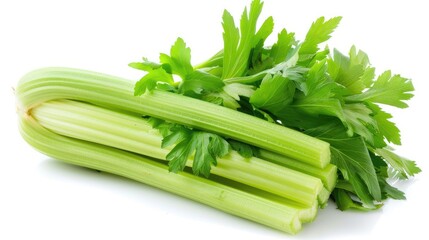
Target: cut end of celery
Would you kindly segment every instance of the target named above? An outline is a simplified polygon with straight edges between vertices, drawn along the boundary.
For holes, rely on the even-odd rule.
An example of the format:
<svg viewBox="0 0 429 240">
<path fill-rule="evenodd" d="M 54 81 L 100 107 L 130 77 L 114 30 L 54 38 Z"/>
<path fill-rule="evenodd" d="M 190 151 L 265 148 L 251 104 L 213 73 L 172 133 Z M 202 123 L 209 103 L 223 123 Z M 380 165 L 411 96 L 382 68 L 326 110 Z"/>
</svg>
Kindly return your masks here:
<svg viewBox="0 0 429 240">
<path fill-rule="evenodd" d="M 329 164 L 324 170 L 326 178 L 324 182 L 323 180 L 321 181 L 325 183 L 324 184 L 325 188 L 330 192 L 332 192 L 336 185 L 336 184 L 338 177 L 338 173 L 337 175 L 338 167 L 332 164 Z"/>
<path fill-rule="evenodd" d="M 337 168 L 334 164 L 329 164 L 323 168 L 316 167 L 296 160 L 288 157 L 286 157 L 280 154 L 261 149 L 258 152 L 258 157 L 273 163 L 307 174 L 320 179 L 323 183 L 324 187 L 330 191 L 332 191 L 336 184 L 337 178 Z"/>
<path fill-rule="evenodd" d="M 296 234 L 301 230 L 302 226 L 302 225 L 298 218 L 296 218 L 296 220 L 291 223 L 290 226 L 288 226 L 290 229 L 290 234 L 296 235 L 294 234 Z"/>
<path fill-rule="evenodd" d="M 324 168 L 330 163 L 331 157 L 330 147 L 329 143 L 324 142 L 326 146 L 322 148 L 321 147 L 320 156 L 320 166 L 317 167 Z"/>
<path fill-rule="evenodd" d="M 327 205 L 331 192 L 325 188 L 324 187 L 320 193 L 319 193 L 318 197 L 318 201 L 321 208 L 325 208 Z"/>
</svg>

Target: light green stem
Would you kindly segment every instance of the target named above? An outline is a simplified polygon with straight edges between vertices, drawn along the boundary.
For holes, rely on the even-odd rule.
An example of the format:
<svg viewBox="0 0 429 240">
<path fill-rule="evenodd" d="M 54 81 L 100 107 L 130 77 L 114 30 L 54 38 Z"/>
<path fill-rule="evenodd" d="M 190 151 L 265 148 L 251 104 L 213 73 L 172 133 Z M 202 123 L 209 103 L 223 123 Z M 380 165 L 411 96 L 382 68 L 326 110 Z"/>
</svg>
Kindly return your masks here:
<svg viewBox="0 0 429 240">
<path fill-rule="evenodd" d="M 211 175 L 210 178 L 212 180 L 224 184 L 249 193 L 257 195 L 288 206 L 292 206 L 297 209 L 299 209 L 299 218 L 302 223 L 307 223 L 313 221 L 316 217 L 319 207 L 318 202 L 314 202 L 313 206 L 304 206 L 300 204 L 290 200 L 253 187 L 226 179 L 215 175 Z"/>
<path fill-rule="evenodd" d="M 139 97 L 133 97 L 134 82 L 124 79 L 88 71 L 63 68 L 46 68 L 29 73 L 21 80 L 16 90 L 22 111 L 29 111 L 36 106 L 46 101 L 58 99 L 70 99 L 83 101 L 113 109 L 119 109 L 143 115 L 148 115 L 212 132 L 263 148 L 298 160 L 320 168 L 325 167 L 330 161 L 330 151 L 328 143 L 276 124 L 270 123 L 264 120 L 220 106 L 214 104 L 172 93 L 160 91 L 154 91 Z"/>
<path fill-rule="evenodd" d="M 21 112 L 20 121 L 21 134 L 28 143 L 46 155 L 62 160 L 69 163 L 99 170 L 123 176 L 194 200 L 235 215 L 287 232 L 294 234 L 300 230 L 299 210 L 295 208 L 266 199 L 222 184 L 186 173 L 175 174 L 167 172 L 167 166 L 154 161 L 146 157 L 110 147 L 58 135 L 42 127 L 29 115 Z"/>
<path fill-rule="evenodd" d="M 162 137 L 143 118 L 106 109 L 86 103 L 64 100 L 43 103 L 32 110 L 31 114 L 41 125 L 54 132 L 62 135 L 97 143 L 145 155 L 151 157 L 164 160 L 170 150 L 161 148 Z M 218 165 L 212 167 L 211 173 L 243 183 L 292 200 L 305 206 L 313 206 L 317 201 L 318 195 L 323 187 L 321 180 L 312 176 L 271 163 L 254 157 L 247 159 L 243 158 L 237 152 L 233 151 L 231 153 L 218 161 Z M 187 161 L 187 166 L 192 166 L 192 160 Z"/>
<path fill-rule="evenodd" d="M 261 149 L 258 153 L 258 157 L 271 162 L 297 171 L 302 172 L 321 179 L 322 183 L 323 183 L 325 188 L 330 192 L 335 188 L 337 180 L 337 168 L 334 164 L 329 164 L 323 169 L 312 166 L 302 162 L 296 161 L 295 160 L 276 153 Z"/>
</svg>

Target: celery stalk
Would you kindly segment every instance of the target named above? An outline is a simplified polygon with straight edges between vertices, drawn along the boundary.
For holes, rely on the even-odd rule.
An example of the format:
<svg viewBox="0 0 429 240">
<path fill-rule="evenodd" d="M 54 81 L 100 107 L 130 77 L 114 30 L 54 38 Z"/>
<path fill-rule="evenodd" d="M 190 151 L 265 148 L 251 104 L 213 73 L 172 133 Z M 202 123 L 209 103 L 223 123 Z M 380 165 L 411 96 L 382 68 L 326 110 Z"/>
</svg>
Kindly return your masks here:
<svg viewBox="0 0 429 240">
<path fill-rule="evenodd" d="M 278 203 L 213 181 L 195 176 L 186 172 L 175 174 L 167 172 L 167 166 L 140 155 L 86 141 L 65 137 L 54 133 L 44 128 L 31 116 L 23 112 L 20 118 L 20 130 L 23 137 L 27 142 L 38 150 L 47 155 L 64 161 L 73 164 L 91 168 L 123 176 L 179 195 L 205 204 L 229 213 L 293 234 L 297 233 L 301 228 L 301 223 L 299 219 L 299 210 L 293 207 Z"/>
<path fill-rule="evenodd" d="M 312 166 L 305 163 L 301 162 L 295 160 L 276 153 L 261 149 L 258 153 L 258 157 L 276 164 L 305 173 L 318 178 L 323 182 L 325 188 L 330 192 L 335 188 L 337 180 L 337 168 L 334 164 L 329 164 L 323 169 Z"/>
<path fill-rule="evenodd" d="M 319 208 L 318 201 L 314 202 L 312 206 L 305 206 L 301 204 L 279 196 L 262 190 L 251 186 L 232 181 L 228 179 L 213 175 L 211 175 L 209 179 L 235 188 L 252 194 L 266 198 L 279 203 L 284 204 L 288 206 L 292 206 L 297 209 L 299 209 L 299 218 L 302 223 L 306 223 L 311 222 L 315 219 Z"/>
<path fill-rule="evenodd" d="M 145 155 L 151 157 L 164 160 L 169 151 L 169 149 L 160 149 L 162 138 L 143 118 L 103 108 L 85 103 L 65 100 L 46 102 L 34 108 L 31 112 L 32 116 L 44 127 L 58 134 L 101 144 Z M 240 182 L 295 201 L 306 206 L 314 205 L 323 186 L 320 179 L 256 158 L 245 159 L 233 150 L 230 154 L 218 160 L 218 165 L 213 167 L 211 173 Z M 191 158 L 186 165 L 192 166 Z"/>
<path fill-rule="evenodd" d="M 113 109 L 119 109 L 139 114 L 152 116 L 209 131 L 266 149 L 298 160 L 320 168 L 326 167 L 330 160 L 330 151 L 328 143 L 287 128 L 223 107 L 210 103 L 172 93 L 156 90 L 139 97 L 133 97 L 134 82 L 116 77 L 88 71 L 64 68 L 45 68 L 30 73 L 25 76 L 21 80 L 17 89 L 17 95 L 23 111 L 29 111 L 34 107 L 46 101 L 58 99 L 70 99 L 83 101 Z"/>
</svg>

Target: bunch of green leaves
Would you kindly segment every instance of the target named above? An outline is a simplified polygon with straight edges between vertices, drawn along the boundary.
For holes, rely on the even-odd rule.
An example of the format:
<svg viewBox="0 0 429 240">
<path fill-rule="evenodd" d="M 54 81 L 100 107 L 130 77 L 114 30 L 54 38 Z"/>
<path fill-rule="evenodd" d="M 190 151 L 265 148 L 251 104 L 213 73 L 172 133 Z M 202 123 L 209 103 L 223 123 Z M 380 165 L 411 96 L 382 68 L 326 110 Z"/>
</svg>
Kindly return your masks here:
<svg viewBox="0 0 429 240">
<path fill-rule="evenodd" d="M 367 54 L 353 46 L 347 55 L 320 45 L 328 40 L 342 18 L 336 17 L 327 20 L 323 17 L 317 19 L 311 26 L 303 41 L 295 40 L 295 34 L 283 28 L 277 36 L 277 41 L 270 46 L 264 43 L 273 30 L 274 22 L 272 17 L 267 18 L 257 29 L 257 21 L 262 9 L 263 3 L 259 0 L 253 0 L 249 10 L 245 9 L 241 17 L 239 28 L 235 25 L 233 17 L 226 9 L 222 19 L 224 48 L 206 61 L 194 67 L 191 64 L 190 50 L 180 37 L 171 48 L 170 55 L 160 54 L 160 63 L 154 63 L 145 59 L 138 63 L 131 63 L 130 66 L 148 72 L 135 86 L 135 96 L 154 89 L 170 91 L 221 105 L 295 129 L 328 142 L 331 144 L 332 163 L 339 167 L 339 182 L 332 196 L 341 210 L 352 208 L 365 210 L 378 208 L 386 198 L 404 199 L 404 194 L 387 182 L 392 175 L 407 178 L 421 171 L 414 162 L 395 154 L 389 144 L 401 145 L 400 131 L 392 121 L 392 115 L 382 109 L 383 104 L 399 108 L 408 108 L 406 101 L 412 97 L 413 86 L 411 80 L 386 70 L 376 77 L 375 69 L 370 63 Z M 225 143 L 213 136 L 194 136 L 194 130 L 177 128 L 166 143 L 190 147 L 182 151 L 185 156 L 194 150 L 205 159 L 195 163 L 205 167 L 202 172 L 206 175 L 210 165 L 216 163 L 215 159 L 223 154 L 225 149 L 215 145 Z M 183 169 L 183 163 L 175 165 L 182 155 L 178 154 L 170 154 L 172 171 Z M 199 146 L 212 148 L 217 151 L 204 154 L 198 150 Z M 177 82 L 173 81 L 173 75 L 180 75 L 181 81 Z M 194 145 L 193 141 L 199 142 L 198 146 Z"/>
<path fill-rule="evenodd" d="M 163 137 L 161 148 L 166 148 L 175 145 L 166 157 L 169 162 L 169 170 L 176 173 L 184 170 L 189 159 L 192 159 L 192 169 L 194 174 L 209 177 L 210 173 L 211 165 L 217 165 L 217 158 L 222 157 L 229 153 L 230 145 L 226 140 L 218 135 L 197 130 L 195 130 L 189 127 L 173 123 L 167 122 L 163 120 L 151 117 L 148 122 L 155 128 L 159 130 Z"/>
<path fill-rule="evenodd" d="M 232 148 L 245 158 L 249 158 L 253 156 L 258 149 L 252 146 L 230 139 L 226 139 L 216 134 L 206 132 L 189 127 L 152 117 L 148 117 L 148 123 L 160 132 L 163 138 L 161 145 L 161 148 L 168 148 L 174 146 L 167 155 L 165 159 L 169 161 L 169 171 L 176 173 L 184 170 L 188 161 L 192 160 L 192 170 L 195 175 L 202 175 L 209 178 L 211 165 L 217 166 L 217 158 L 223 157 L 229 153 Z"/>
</svg>

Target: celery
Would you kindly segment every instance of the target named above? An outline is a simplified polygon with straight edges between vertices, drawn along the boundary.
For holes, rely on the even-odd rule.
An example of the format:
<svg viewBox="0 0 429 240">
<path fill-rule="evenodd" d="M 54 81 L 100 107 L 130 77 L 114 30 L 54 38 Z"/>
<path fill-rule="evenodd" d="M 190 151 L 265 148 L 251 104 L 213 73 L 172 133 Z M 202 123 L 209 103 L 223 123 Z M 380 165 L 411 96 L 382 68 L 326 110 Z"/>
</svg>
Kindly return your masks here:
<svg viewBox="0 0 429 240">
<path fill-rule="evenodd" d="M 133 96 L 134 83 L 128 80 L 116 77 L 88 71 L 64 68 L 45 68 L 30 73 L 23 77 L 17 89 L 17 94 L 23 111 L 28 111 L 43 102 L 58 99 L 71 99 L 83 101 L 110 108 L 142 114 L 167 120 L 209 131 L 285 155 L 314 166 L 322 168 L 330 162 L 330 153 L 329 144 L 299 132 L 217 105 L 180 95 L 156 90 L 138 97 Z"/>
<path fill-rule="evenodd" d="M 319 178 L 322 182 L 327 190 L 332 191 L 336 185 L 337 177 L 337 167 L 332 164 L 328 164 L 325 168 L 321 169 L 295 160 L 273 152 L 268 151 L 261 149 L 258 153 L 258 157 L 271 162 L 284 166 L 288 168 L 296 170 L 310 175 Z"/>
<path fill-rule="evenodd" d="M 284 204 L 288 206 L 292 206 L 297 209 L 299 209 L 299 218 L 302 223 L 307 223 L 313 221 L 316 217 L 319 208 L 319 204 L 316 200 L 311 206 L 305 206 L 301 204 L 279 196 L 262 190 L 257 188 L 251 187 L 251 186 L 232 181 L 228 179 L 213 175 L 209 179 L 223 184 L 224 184 L 249 193 L 266 198 L 279 203 Z"/>
<path fill-rule="evenodd" d="M 140 155 L 86 141 L 65 137 L 54 133 L 44 128 L 30 116 L 23 113 L 20 119 L 20 128 L 22 135 L 27 142 L 46 155 L 56 158 L 69 163 L 99 170 L 123 176 L 182 196 L 205 204 L 229 213 L 293 234 L 297 233 L 301 227 L 301 223 L 299 219 L 300 210 L 290 206 L 283 204 L 255 195 L 206 179 L 187 173 L 172 174 L 167 171 L 167 166 Z"/>
<path fill-rule="evenodd" d="M 70 101 L 50 101 L 35 107 L 31 112 L 32 116 L 43 126 L 56 133 L 71 137 L 101 144 L 145 155 L 151 157 L 164 160 L 169 150 L 160 148 L 162 137 L 146 121 L 140 117 L 114 111 L 85 103 Z M 322 184 L 320 179 L 253 157 L 248 159 L 242 157 L 234 151 L 218 160 L 218 165 L 212 168 L 211 173 L 240 182 L 266 191 L 292 200 L 305 206 L 311 206 L 317 201 L 317 196 L 322 189 Z M 192 159 L 188 159 L 187 166 L 192 166 Z"/>
</svg>

